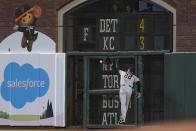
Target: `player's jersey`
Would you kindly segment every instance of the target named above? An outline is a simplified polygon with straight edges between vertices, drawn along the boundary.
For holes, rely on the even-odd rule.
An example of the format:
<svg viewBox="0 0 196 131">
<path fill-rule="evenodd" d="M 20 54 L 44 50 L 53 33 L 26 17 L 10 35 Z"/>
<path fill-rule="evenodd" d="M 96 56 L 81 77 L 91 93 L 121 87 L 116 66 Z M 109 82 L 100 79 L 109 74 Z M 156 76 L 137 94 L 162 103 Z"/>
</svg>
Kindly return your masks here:
<svg viewBox="0 0 196 131">
<path fill-rule="evenodd" d="M 132 74 L 127 73 L 121 70 L 119 70 L 120 78 L 120 83 L 121 87 L 122 85 L 126 86 L 133 87 L 133 84 L 139 81 L 139 78 Z"/>
</svg>

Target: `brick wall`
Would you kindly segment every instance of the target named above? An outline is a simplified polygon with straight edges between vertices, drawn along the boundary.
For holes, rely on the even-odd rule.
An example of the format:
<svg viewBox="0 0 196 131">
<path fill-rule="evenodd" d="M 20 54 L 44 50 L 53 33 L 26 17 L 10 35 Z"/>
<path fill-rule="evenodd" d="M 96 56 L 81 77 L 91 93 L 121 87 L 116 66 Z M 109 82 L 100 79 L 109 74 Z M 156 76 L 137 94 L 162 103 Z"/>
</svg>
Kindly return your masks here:
<svg viewBox="0 0 196 131">
<path fill-rule="evenodd" d="M 177 13 L 177 25 L 176 23 L 177 36 L 176 41 L 177 39 L 177 52 L 195 52 L 196 50 L 196 16 L 195 18 L 196 12 L 196 1 L 194 0 L 163 0 L 175 8 Z M 70 0 L 26 0 L 25 2 L 29 3 L 31 5 L 35 5 L 35 4 L 39 5 L 42 9 L 43 13 L 40 19 L 39 18 L 36 24 L 36 30 L 37 30 L 47 35 L 51 38 L 57 43 L 57 38 L 58 40 L 57 33 L 57 10 L 62 7 L 69 1 L 72 1 Z M 14 17 L 15 9 L 23 4 L 24 4 L 24 0 L 0 0 L 0 13 L 1 11 L 0 20 L 0 42 L 6 37 L 15 31 L 12 29 L 15 24 L 14 21 Z"/>
<path fill-rule="evenodd" d="M 57 43 L 57 30 L 58 32 L 57 23 L 57 9 L 59 8 L 67 2 L 69 0 L 25 0 L 27 1 L 21 0 L 0 0 L 0 13 L 1 11 L 0 20 L 0 42 L 8 36 L 14 32 L 13 27 L 16 23 L 14 22 L 15 16 L 15 9 L 26 3 L 27 3 L 32 6 L 36 5 L 36 4 L 40 6 L 42 10 L 42 16 L 37 20 L 35 29 L 47 35 Z"/>
<path fill-rule="evenodd" d="M 194 0 L 163 0 L 172 6 L 176 9 L 177 20 L 176 27 L 176 38 L 177 52 L 195 52 L 196 50 L 196 13 L 196 1 Z"/>
</svg>

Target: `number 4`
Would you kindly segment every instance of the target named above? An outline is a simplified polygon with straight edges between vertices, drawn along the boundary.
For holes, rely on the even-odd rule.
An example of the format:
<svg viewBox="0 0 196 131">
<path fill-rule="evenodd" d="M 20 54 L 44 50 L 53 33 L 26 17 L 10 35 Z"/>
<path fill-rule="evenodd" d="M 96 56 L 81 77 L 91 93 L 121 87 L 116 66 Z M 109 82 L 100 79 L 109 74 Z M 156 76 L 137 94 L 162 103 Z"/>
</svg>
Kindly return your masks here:
<svg viewBox="0 0 196 131">
<path fill-rule="evenodd" d="M 144 18 L 142 18 L 140 24 L 140 30 L 141 28 L 143 33 L 144 31 Z"/>
</svg>

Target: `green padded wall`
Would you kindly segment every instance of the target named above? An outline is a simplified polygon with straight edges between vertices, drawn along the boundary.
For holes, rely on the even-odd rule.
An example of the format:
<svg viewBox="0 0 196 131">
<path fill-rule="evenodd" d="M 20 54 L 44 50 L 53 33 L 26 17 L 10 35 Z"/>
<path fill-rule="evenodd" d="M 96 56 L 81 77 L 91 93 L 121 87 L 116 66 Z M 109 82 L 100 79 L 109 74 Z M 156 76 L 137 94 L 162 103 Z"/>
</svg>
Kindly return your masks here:
<svg viewBox="0 0 196 131">
<path fill-rule="evenodd" d="M 175 54 L 165 54 L 164 61 L 164 114 L 165 120 L 176 120 L 196 118 L 196 54 L 190 53 L 177 53 Z"/>
</svg>

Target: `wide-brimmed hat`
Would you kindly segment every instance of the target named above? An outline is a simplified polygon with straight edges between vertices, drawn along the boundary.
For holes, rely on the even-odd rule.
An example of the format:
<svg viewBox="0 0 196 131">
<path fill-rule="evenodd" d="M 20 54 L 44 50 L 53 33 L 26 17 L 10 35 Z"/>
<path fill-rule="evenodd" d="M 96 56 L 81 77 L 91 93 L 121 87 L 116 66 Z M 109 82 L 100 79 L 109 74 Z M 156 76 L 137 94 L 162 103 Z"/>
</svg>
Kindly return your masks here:
<svg viewBox="0 0 196 131">
<path fill-rule="evenodd" d="M 27 4 L 25 4 L 19 8 L 16 9 L 15 14 L 15 22 L 19 21 L 22 17 L 29 13 L 34 11 L 34 14 L 36 18 L 39 18 L 41 16 L 41 12 L 42 12 L 40 7 L 36 5 L 32 7 L 31 7 Z"/>
<path fill-rule="evenodd" d="M 33 8 L 29 8 L 31 7 L 27 4 L 26 4 L 22 6 L 21 7 L 16 9 L 15 14 L 15 22 L 16 22 L 22 18 L 24 16 L 29 13 L 33 11 Z"/>
</svg>

